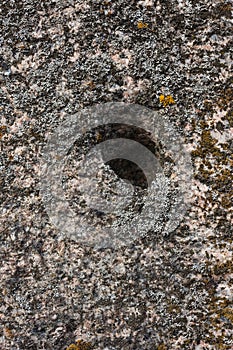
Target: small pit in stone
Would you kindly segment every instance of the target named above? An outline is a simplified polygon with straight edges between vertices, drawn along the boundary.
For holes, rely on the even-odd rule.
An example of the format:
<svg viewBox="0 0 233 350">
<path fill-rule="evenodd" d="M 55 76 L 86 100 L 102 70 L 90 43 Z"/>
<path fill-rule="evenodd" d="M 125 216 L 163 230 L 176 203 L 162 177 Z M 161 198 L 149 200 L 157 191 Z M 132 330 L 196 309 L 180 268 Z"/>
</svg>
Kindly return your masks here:
<svg viewBox="0 0 233 350">
<path fill-rule="evenodd" d="M 126 159 L 117 158 L 109 161 L 110 162 L 106 162 L 106 165 L 109 165 L 110 167 L 119 178 L 129 181 L 134 187 L 137 187 L 146 190 L 148 186 L 147 180 L 145 175 L 143 171 L 138 165 L 133 162 Z"/>
<path fill-rule="evenodd" d="M 63 188 L 65 189 L 66 197 L 71 208 L 79 215 L 87 216 L 91 220 L 94 218 L 103 224 L 110 223 L 114 220 L 113 216 L 106 214 L 98 210 L 88 208 L 85 198 L 81 190 L 75 187 L 79 180 L 79 175 L 80 161 L 84 155 L 88 153 L 94 146 L 104 141 L 119 138 L 124 138 L 133 140 L 144 146 L 153 153 L 163 167 L 166 161 L 165 152 L 159 141 L 157 142 L 152 139 L 152 135 L 144 130 L 131 125 L 119 124 L 107 124 L 94 129 L 90 130 L 74 143 L 68 152 L 66 164 L 63 173 Z M 147 194 L 148 186 L 146 177 L 141 168 L 133 162 L 126 159 L 116 158 L 105 163 L 106 170 L 112 172 L 113 177 L 130 182 L 134 189 L 132 201 L 130 205 L 125 208 L 125 211 L 130 211 L 133 216 L 136 213 L 140 213 L 143 207 L 143 201 Z M 109 189 L 114 191 L 112 183 L 107 175 L 108 180 L 105 182 L 106 178 L 100 178 L 99 183 L 109 186 Z"/>
</svg>

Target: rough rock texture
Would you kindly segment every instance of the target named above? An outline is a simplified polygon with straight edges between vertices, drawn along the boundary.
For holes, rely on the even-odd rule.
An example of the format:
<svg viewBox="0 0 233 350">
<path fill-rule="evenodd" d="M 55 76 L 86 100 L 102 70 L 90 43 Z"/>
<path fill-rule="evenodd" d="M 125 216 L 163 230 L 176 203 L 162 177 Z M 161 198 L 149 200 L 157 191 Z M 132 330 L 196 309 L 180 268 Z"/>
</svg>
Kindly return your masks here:
<svg viewBox="0 0 233 350">
<path fill-rule="evenodd" d="M 0 203 L 0 350 L 65 349 L 78 339 L 91 342 L 96 349 L 170 349 L 232 349 L 233 324 L 232 297 L 233 288 L 232 247 L 233 217 L 232 212 L 233 148 L 232 31 L 232 2 L 217 0 L 112 1 L 34 0 L 0 1 Z M 38 173 L 41 151 L 48 135 L 66 115 L 95 104 L 113 101 L 136 103 L 160 112 L 179 130 L 192 154 L 194 178 L 190 187 L 193 197 L 192 207 L 178 228 L 168 237 L 154 236 L 152 232 L 122 249 L 98 251 L 68 239 L 58 240 L 56 228 L 50 223 L 41 199 L 38 183 Z M 171 95 L 176 104 L 164 104 L 161 95 Z"/>
</svg>

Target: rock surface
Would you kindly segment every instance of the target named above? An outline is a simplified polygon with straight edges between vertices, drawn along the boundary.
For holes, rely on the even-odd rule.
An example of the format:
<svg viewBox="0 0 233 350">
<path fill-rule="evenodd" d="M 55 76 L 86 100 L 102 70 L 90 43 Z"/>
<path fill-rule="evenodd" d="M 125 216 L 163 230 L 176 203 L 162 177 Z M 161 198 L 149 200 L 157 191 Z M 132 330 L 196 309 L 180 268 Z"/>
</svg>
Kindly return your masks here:
<svg viewBox="0 0 233 350">
<path fill-rule="evenodd" d="M 233 349 L 232 273 L 233 193 L 232 187 L 233 173 L 232 6 L 231 1 L 211 0 L 122 1 L 26 0 L 2 0 L 0 6 L 0 206 L 0 350 L 65 349 L 78 339 L 92 343 L 94 348 L 107 350 L 148 349 Z M 123 248 L 96 250 L 65 237 L 59 240 L 57 230 L 51 223 L 41 199 L 38 176 L 41 153 L 47 137 L 66 116 L 86 107 L 107 102 L 121 102 L 138 104 L 159 112 L 173 124 L 184 138 L 187 149 L 191 152 L 194 175 L 190 188 L 193 200 L 191 207 L 177 229 L 169 236 L 150 233 Z M 102 132 L 95 137 L 101 142 Z"/>
</svg>

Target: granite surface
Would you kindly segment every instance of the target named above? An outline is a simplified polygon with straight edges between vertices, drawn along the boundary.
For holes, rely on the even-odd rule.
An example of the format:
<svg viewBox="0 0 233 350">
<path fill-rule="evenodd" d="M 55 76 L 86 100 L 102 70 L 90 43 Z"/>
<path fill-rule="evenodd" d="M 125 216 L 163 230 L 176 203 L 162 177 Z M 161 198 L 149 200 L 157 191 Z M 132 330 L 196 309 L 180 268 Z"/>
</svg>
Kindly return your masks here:
<svg viewBox="0 0 233 350">
<path fill-rule="evenodd" d="M 232 2 L 219 0 L 109 1 L 35 0 L 1 0 L 0 7 L 0 271 L 0 350 L 58 349 L 136 349 L 150 350 L 181 349 L 233 349 L 233 312 L 232 308 L 233 278 L 232 258 L 233 208 L 233 173 Z M 185 146 L 191 155 L 194 175 L 190 184 L 191 206 L 177 228 L 169 235 L 149 233 L 125 246 L 99 250 L 66 237 L 61 238 L 56 227 L 51 223 L 40 194 L 39 179 L 39 167 L 42 151 L 48 136 L 67 115 L 75 113 L 81 109 L 106 102 L 123 102 L 147 107 L 169 120 L 184 138 Z M 86 142 L 100 142 L 107 130 L 101 130 Z M 123 165 L 115 165 L 116 171 Z"/>
</svg>

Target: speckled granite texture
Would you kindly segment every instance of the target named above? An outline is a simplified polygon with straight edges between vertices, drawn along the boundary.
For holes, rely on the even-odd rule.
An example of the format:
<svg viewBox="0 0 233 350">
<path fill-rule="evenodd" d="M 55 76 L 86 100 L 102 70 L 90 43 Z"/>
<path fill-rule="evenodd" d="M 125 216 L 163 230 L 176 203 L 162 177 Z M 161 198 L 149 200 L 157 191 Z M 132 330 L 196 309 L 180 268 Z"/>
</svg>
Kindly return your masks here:
<svg viewBox="0 0 233 350">
<path fill-rule="evenodd" d="M 233 349 L 232 273 L 233 175 L 232 34 L 232 2 L 216 0 L 113 1 L 35 0 L 1 0 L 0 9 L 0 246 L 0 350 L 66 349 L 78 339 L 92 343 L 94 349 L 116 350 Z M 194 179 L 190 186 L 193 197 L 191 208 L 177 229 L 168 237 L 149 234 L 122 249 L 98 251 L 68 239 L 58 240 L 56 228 L 51 224 L 41 199 L 38 184 L 38 171 L 40 156 L 48 134 L 53 131 L 65 115 L 95 104 L 114 101 L 136 103 L 164 114 L 183 136 L 192 155 Z M 176 104 L 163 105 L 160 95 L 171 95 Z"/>
</svg>

